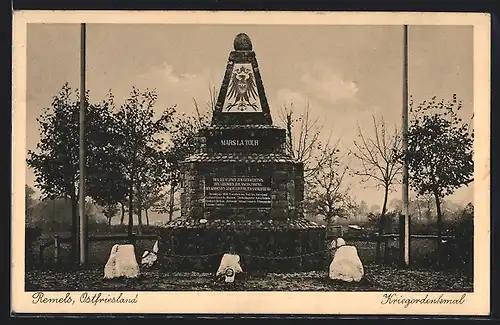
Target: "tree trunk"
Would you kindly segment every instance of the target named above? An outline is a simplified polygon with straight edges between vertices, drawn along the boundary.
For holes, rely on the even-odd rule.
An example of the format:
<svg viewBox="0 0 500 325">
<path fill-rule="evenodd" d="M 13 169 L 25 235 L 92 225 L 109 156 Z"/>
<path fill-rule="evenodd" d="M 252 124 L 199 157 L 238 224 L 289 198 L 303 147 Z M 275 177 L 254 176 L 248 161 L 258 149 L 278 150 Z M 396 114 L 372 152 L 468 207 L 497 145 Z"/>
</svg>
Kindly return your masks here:
<svg viewBox="0 0 500 325">
<path fill-rule="evenodd" d="M 79 258 L 79 238 L 78 234 L 79 226 L 78 203 L 77 197 L 75 193 L 71 193 L 71 207 L 72 219 L 71 234 L 72 242 L 70 256 L 72 261 L 78 264 Z"/>
<path fill-rule="evenodd" d="M 111 221 L 112 217 L 108 217 L 108 226 L 111 226 Z"/>
<path fill-rule="evenodd" d="M 120 225 L 124 225 L 125 210 L 125 206 L 123 202 L 120 202 L 121 208 L 121 214 Z"/>
<path fill-rule="evenodd" d="M 331 235 L 331 228 L 332 216 L 328 213 L 326 216 L 326 232 L 327 238 L 330 233 Z"/>
<path fill-rule="evenodd" d="M 138 219 L 138 226 L 137 224 L 138 234 L 141 235 L 142 235 L 142 210 L 139 208 L 137 215 Z"/>
<path fill-rule="evenodd" d="M 132 239 L 133 231 L 133 183 L 131 180 L 131 185 L 129 185 L 129 194 L 128 207 L 128 211 L 129 217 L 127 230 L 128 236 L 131 240 Z"/>
<path fill-rule="evenodd" d="M 142 235 L 142 195 L 141 186 L 142 186 L 141 182 L 138 182 L 137 187 L 137 207 L 138 227 L 138 234 L 141 235 Z"/>
<path fill-rule="evenodd" d="M 292 119 L 292 112 L 290 112 L 286 115 L 287 129 L 287 135 L 288 147 L 289 155 L 290 153 L 293 157 L 293 148 L 292 129 L 293 122 Z"/>
<path fill-rule="evenodd" d="M 52 212 L 51 217 L 52 215 L 52 221 L 50 226 L 50 230 L 53 231 L 56 229 L 57 224 L 57 220 L 55 210 L 56 198 L 52 199 Z M 71 210 L 72 215 L 73 217 L 73 210 Z M 70 225 L 73 225 L 73 220 L 72 218 L 72 224 Z"/>
<path fill-rule="evenodd" d="M 145 209 L 145 213 L 146 221 L 147 226 L 151 225 L 149 223 L 148 209 Z"/>
<path fill-rule="evenodd" d="M 431 199 L 427 198 L 426 201 L 427 199 L 427 213 L 426 215 L 428 223 L 432 223 L 432 214 L 431 203 Z"/>
<path fill-rule="evenodd" d="M 378 231 L 380 236 L 384 234 L 384 227 L 386 222 L 385 214 L 387 209 L 388 193 L 388 185 L 386 185 L 384 189 L 384 199 L 381 213 L 379 221 L 379 227 Z M 380 237 L 378 241 L 377 239 L 376 248 L 376 263 L 380 263 L 381 255 L 380 249 L 382 237 L 381 239 Z M 387 245 L 388 241 L 386 239 L 384 247 L 384 260 L 387 261 L 388 253 L 388 249 Z"/>
<path fill-rule="evenodd" d="M 173 220 L 174 206 L 174 199 L 176 182 L 174 180 L 171 184 L 170 188 L 169 199 L 169 221 L 171 221 Z"/>
<path fill-rule="evenodd" d="M 417 197 L 416 201 L 419 217 L 419 221 L 421 222 L 423 219 L 421 210 L 420 203 L 418 200 L 418 199 Z"/>
<path fill-rule="evenodd" d="M 332 216 L 327 212 L 325 216 L 326 220 L 326 231 L 324 247 L 328 250 L 328 253 L 324 255 L 324 263 L 327 268 L 331 262 L 333 258 L 333 251 L 330 247 L 329 236 L 331 234 L 331 230 Z"/>
<path fill-rule="evenodd" d="M 441 204 L 439 194 L 437 191 L 434 191 L 434 195 L 436 204 L 437 220 L 437 255 L 436 264 L 438 268 L 441 266 L 442 243 L 442 219 Z"/>
</svg>

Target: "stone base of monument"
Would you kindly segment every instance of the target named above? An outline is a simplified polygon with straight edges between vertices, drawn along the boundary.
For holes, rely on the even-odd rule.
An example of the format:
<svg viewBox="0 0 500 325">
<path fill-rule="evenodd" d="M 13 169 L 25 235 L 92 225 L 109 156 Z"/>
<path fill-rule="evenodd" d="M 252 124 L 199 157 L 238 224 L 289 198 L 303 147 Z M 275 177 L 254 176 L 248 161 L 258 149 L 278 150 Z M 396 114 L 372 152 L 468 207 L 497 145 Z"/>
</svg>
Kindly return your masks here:
<svg viewBox="0 0 500 325">
<path fill-rule="evenodd" d="M 160 251 L 158 255 L 159 266 L 166 271 L 172 271 L 186 272 L 190 271 L 209 272 L 217 272 L 222 256 L 233 247 L 232 251 L 240 256 L 240 263 L 245 273 L 275 272 L 286 273 L 325 270 L 325 227 L 311 222 L 306 219 L 300 218 L 292 220 L 233 220 L 221 219 L 201 221 L 197 219 L 175 220 L 165 225 L 160 233 Z"/>
</svg>

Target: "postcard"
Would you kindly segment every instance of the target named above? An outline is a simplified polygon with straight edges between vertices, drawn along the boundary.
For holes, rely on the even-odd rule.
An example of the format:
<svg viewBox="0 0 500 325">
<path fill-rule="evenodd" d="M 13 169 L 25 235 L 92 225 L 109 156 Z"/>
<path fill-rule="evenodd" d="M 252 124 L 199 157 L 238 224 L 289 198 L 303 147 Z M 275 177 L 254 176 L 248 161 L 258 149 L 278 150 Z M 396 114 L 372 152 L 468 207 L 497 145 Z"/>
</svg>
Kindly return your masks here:
<svg viewBox="0 0 500 325">
<path fill-rule="evenodd" d="M 488 315 L 490 293 L 490 15 L 478 13 L 358 12 L 74 11 L 17 11 L 13 19 L 12 187 L 11 306 L 12 314 L 166 314 L 469 315 Z"/>
</svg>

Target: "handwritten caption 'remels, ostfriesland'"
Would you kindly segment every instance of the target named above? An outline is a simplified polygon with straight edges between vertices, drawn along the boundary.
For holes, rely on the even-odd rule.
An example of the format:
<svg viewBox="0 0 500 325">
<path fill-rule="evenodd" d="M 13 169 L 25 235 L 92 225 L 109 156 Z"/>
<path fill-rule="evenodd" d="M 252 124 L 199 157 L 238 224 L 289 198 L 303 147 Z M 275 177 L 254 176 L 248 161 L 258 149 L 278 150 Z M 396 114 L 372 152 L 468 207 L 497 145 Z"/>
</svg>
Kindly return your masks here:
<svg viewBox="0 0 500 325">
<path fill-rule="evenodd" d="M 460 305 L 464 303 L 466 299 L 466 294 L 462 294 L 461 298 L 456 298 L 452 299 L 446 298 L 444 294 L 437 295 L 431 296 L 427 294 L 423 297 L 419 298 L 413 297 L 408 297 L 404 295 L 398 295 L 394 293 L 386 294 L 388 293 L 382 295 L 381 305 L 392 305 L 396 304 L 405 306 L 403 307 L 407 309 L 410 305 L 414 305 L 418 304 L 422 305 L 429 304 L 445 304 Z"/>
<path fill-rule="evenodd" d="M 43 292 L 35 292 L 32 296 L 32 304 L 73 304 L 77 301 L 82 304 L 91 304 L 95 305 L 103 303 L 108 304 L 134 304 L 138 302 L 138 293 L 133 296 L 126 296 L 122 293 L 118 293 L 114 294 L 106 293 L 107 294 L 98 293 L 90 294 L 86 292 L 80 294 L 78 300 L 74 299 L 71 293 L 67 292 L 61 296 L 57 296 L 51 295 L 50 297 L 45 295 Z"/>
</svg>

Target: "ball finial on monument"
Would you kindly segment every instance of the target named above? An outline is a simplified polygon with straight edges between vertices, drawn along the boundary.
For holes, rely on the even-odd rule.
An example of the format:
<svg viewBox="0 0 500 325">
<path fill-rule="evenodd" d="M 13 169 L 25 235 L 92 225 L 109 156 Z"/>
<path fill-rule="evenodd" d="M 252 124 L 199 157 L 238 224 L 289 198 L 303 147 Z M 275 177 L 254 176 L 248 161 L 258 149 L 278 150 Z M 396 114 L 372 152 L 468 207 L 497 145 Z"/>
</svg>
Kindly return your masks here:
<svg viewBox="0 0 500 325">
<path fill-rule="evenodd" d="M 244 33 L 240 33 L 235 37 L 234 42 L 234 49 L 238 51 L 251 51 L 252 49 L 252 45 L 250 37 L 246 34 Z"/>
</svg>

